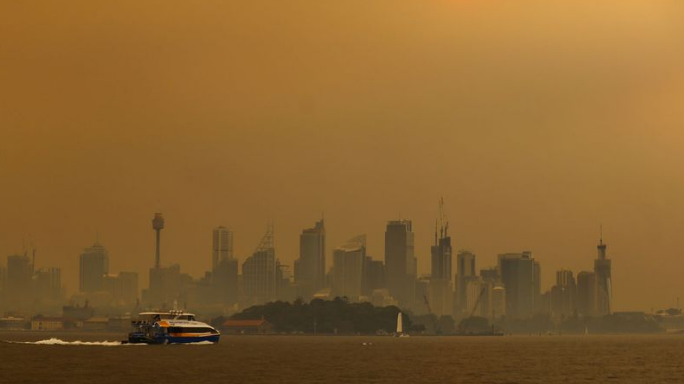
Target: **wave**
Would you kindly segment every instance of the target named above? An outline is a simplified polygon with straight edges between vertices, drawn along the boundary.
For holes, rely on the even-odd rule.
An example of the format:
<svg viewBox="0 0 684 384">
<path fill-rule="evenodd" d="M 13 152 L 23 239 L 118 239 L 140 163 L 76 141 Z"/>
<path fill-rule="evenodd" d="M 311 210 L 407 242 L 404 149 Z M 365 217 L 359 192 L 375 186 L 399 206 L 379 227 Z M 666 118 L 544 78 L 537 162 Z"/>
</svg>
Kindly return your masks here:
<svg viewBox="0 0 684 384">
<path fill-rule="evenodd" d="M 34 342 L 10 341 L 4 341 L 5 343 L 20 344 L 47 345 L 62 345 L 85 346 L 111 346 L 134 345 L 132 344 L 124 344 L 119 341 L 96 341 L 92 342 L 84 341 L 66 341 L 56 338 L 51 338 L 49 339 L 36 341 Z"/>
<path fill-rule="evenodd" d="M 212 345 L 216 343 L 209 341 L 201 341 L 199 342 L 185 343 L 181 343 L 179 344 L 188 345 Z"/>
</svg>

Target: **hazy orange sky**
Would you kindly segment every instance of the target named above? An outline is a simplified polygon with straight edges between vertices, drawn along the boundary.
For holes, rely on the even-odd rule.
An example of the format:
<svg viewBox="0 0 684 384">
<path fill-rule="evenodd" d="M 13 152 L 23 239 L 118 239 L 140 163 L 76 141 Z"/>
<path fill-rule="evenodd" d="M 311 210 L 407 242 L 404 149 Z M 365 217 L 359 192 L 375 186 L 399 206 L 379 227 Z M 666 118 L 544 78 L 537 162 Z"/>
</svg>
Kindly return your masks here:
<svg viewBox="0 0 684 384">
<path fill-rule="evenodd" d="M 183 270 L 197 277 L 211 265 L 211 228 L 221 224 L 234 228 L 236 256 L 242 261 L 254 250 L 269 220 L 275 223 L 277 256 L 289 265 L 298 256 L 298 234 L 325 213 L 329 252 L 352 236 L 366 232 L 370 254 L 382 259 L 385 221 L 399 217 L 413 219 L 420 272 L 427 272 L 438 199 L 444 197 L 455 247 L 475 251 L 479 268 L 494 265 L 497 253 L 531 250 L 542 265 L 544 290 L 550 286 L 561 266 L 577 271 L 593 268 L 600 222 L 613 264 L 616 310 L 672 306 L 684 289 L 684 174 L 684 2 L 678 1 L 565 2 L 533 1 L 172 1 L 96 1 L 0 1 L 0 257 L 23 251 L 22 240 L 31 235 L 38 249 L 38 266 L 61 266 L 69 294 L 77 289 L 78 254 L 94 242 L 96 231 L 110 252 L 110 271 L 132 270 L 141 273 L 141 287 L 147 287 L 147 270 L 154 262 L 153 213 L 162 210 L 168 224 L 162 235 L 162 263 L 180 263 Z"/>
</svg>

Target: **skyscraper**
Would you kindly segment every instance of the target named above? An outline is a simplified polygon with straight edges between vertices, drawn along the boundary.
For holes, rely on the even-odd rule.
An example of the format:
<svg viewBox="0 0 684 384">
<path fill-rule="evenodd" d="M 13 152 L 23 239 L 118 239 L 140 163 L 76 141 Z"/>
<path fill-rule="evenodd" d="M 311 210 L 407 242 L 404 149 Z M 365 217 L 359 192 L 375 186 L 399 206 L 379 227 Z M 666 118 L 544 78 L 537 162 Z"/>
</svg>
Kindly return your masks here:
<svg viewBox="0 0 684 384">
<path fill-rule="evenodd" d="M 573 314 L 577 308 L 577 288 L 575 279 L 573 275 L 572 271 L 562 269 L 556 272 L 556 284 L 551 289 L 551 312 L 557 317 L 565 317 Z"/>
<path fill-rule="evenodd" d="M 366 236 L 362 235 L 349 240 L 346 244 L 344 244 L 333 251 L 333 259 L 332 294 L 335 296 L 346 297 L 351 301 L 358 301 L 362 295 L 363 283 L 363 273 L 366 249 Z"/>
<path fill-rule="evenodd" d="M 326 231 L 324 225 L 324 220 L 316 222 L 314 228 L 304 229 L 300 236 L 300 252 L 299 259 L 295 261 L 295 282 L 298 287 L 298 294 L 305 299 L 310 299 L 317 292 L 325 287 L 326 262 L 325 257 L 325 245 Z"/>
<path fill-rule="evenodd" d="M 215 270 L 222 261 L 232 259 L 233 257 L 233 232 L 228 228 L 220 226 L 213 230 L 212 255 L 212 270 Z"/>
<path fill-rule="evenodd" d="M 598 256 L 594 263 L 594 271 L 596 279 L 597 291 L 597 298 L 596 307 L 597 315 L 605 315 L 611 313 L 612 290 L 611 273 L 611 260 L 606 258 L 606 253 L 607 245 L 603 243 L 602 234 L 601 234 L 599 243 L 597 246 Z"/>
<path fill-rule="evenodd" d="M 79 264 L 80 268 L 80 284 L 79 286 L 80 292 L 91 293 L 101 291 L 104 289 L 103 284 L 103 279 L 109 272 L 109 260 L 108 251 L 103 246 L 96 242 L 93 246 L 86 248 L 80 256 L 80 260 Z"/>
<path fill-rule="evenodd" d="M 11 255 L 7 257 L 6 297 L 8 302 L 17 307 L 23 307 L 30 296 L 33 271 L 31 260 L 27 255 Z"/>
<path fill-rule="evenodd" d="M 242 264 L 243 288 L 245 297 L 245 301 L 249 304 L 260 304 L 275 300 L 276 296 L 276 262 L 275 250 L 273 240 L 273 227 L 270 225 L 255 252 Z"/>
<path fill-rule="evenodd" d="M 415 298 L 416 262 L 414 255 L 414 234 L 412 231 L 412 222 L 409 220 L 397 220 L 387 222 L 385 237 L 385 261 L 386 281 L 389 292 L 398 302 L 402 306 L 407 306 L 412 304 Z"/>
<path fill-rule="evenodd" d="M 433 313 L 438 316 L 445 315 L 451 315 L 453 311 L 452 259 L 452 252 L 451 239 L 448 234 L 448 229 L 449 225 L 443 213 L 443 200 L 440 200 L 440 217 L 436 225 L 434 237 L 434 243 L 431 249 L 431 270 L 429 292 L 431 307 Z"/>
<path fill-rule="evenodd" d="M 535 262 L 531 252 L 526 251 L 521 253 L 513 253 L 501 254 L 498 256 L 499 272 L 506 291 L 506 315 L 511 318 L 527 318 L 533 315 L 535 307 L 535 300 L 537 283 L 535 278 L 536 272 Z"/>
<path fill-rule="evenodd" d="M 476 277 L 476 255 L 467 250 L 459 250 L 457 254 L 457 273 L 456 277 L 457 289 L 457 302 L 459 307 L 459 311 L 463 311 L 467 310 L 466 306 L 467 298 L 467 289 L 468 281 Z"/>
<path fill-rule="evenodd" d="M 578 313 L 583 316 L 596 316 L 597 291 L 596 274 L 594 272 L 583 271 L 577 274 L 577 305 Z"/>
</svg>

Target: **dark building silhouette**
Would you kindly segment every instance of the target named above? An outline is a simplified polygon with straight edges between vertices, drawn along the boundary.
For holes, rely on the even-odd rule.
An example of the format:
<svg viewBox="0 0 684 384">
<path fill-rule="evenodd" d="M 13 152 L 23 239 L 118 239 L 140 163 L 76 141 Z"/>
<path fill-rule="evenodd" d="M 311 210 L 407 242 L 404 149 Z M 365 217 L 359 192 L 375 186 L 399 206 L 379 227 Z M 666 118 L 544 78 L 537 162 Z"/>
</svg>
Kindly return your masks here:
<svg viewBox="0 0 684 384">
<path fill-rule="evenodd" d="M 32 285 L 33 266 L 30 258 L 26 255 L 11 255 L 7 257 L 6 299 L 8 303 L 16 308 L 22 308 L 26 306 L 30 296 Z"/>
<path fill-rule="evenodd" d="M 326 268 L 325 247 L 326 231 L 324 225 L 324 220 L 320 220 L 311 228 L 303 230 L 300 236 L 300 252 L 299 257 L 295 262 L 295 280 L 298 290 L 298 295 L 307 300 L 311 298 L 318 291 L 326 287 Z"/>
<path fill-rule="evenodd" d="M 457 312 L 462 312 L 467 310 L 467 298 L 468 294 L 467 292 L 468 282 L 476 277 L 476 255 L 467 250 L 459 250 L 457 254 L 457 271 L 456 278 Z"/>
<path fill-rule="evenodd" d="M 375 260 L 370 256 L 366 255 L 364 263 L 363 278 L 363 294 L 370 297 L 375 289 L 383 289 L 386 287 L 385 280 L 385 268 L 382 260 Z"/>
<path fill-rule="evenodd" d="M 395 298 L 401 306 L 408 306 L 412 304 L 415 299 L 416 265 L 416 260 L 414 256 L 414 234 L 412 230 L 412 224 L 410 220 L 397 220 L 387 222 L 385 237 L 385 276 L 388 290 L 391 296 Z"/>
<path fill-rule="evenodd" d="M 537 268 L 531 252 L 526 251 L 521 253 L 516 253 L 500 254 L 498 257 L 499 266 L 499 271 L 506 293 L 506 315 L 511 318 L 529 318 L 534 314 L 535 308 L 535 299 L 538 299 L 538 276 Z"/>
<path fill-rule="evenodd" d="M 451 238 L 448 234 L 449 224 L 443 212 L 443 200 L 440 200 L 439 208 L 440 212 L 440 217 L 435 227 L 434 243 L 431 247 L 431 272 L 429 284 L 429 301 L 431 305 L 431 310 L 436 316 L 453 315 L 453 297 L 452 270 L 452 253 Z"/>
<path fill-rule="evenodd" d="M 603 243 L 602 237 L 601 235 L 599 243 L 597 246 L 598 256 L 594 263 L 594 271 L 596 279 L 596 299 L 597 297 L 596 308 L 597 315 L 605 315 L 611 313 L 612 289 L 611 272 L 611 260 L 606 258 L 607 245 Z"/>
<path fill-rule="evenodd" d="M 352 301 L 359 301 L 363 293 L 363 274 L 364 264 L 366 257 L 366 235 L 361 235 L 349 240 L 343 245 L 334 250 L 333 255 L 332 285 L 331 290 L 333 296 L 345 297 Z"/>
<path fill-rule="evenodd" d="M 273 240 L 273 227 L 269 226 L 266 233 L 252 256 L 246 259 L 242 266 L 243 291 L 246 304 L 262 304 L 276 299 L 276 258 Z"/>
<path fill-rule="evenodd" d="M 556 284 L 551 288 L 550 295 L 550 309 L 554 317 L 563 318 L 574 314 L 577 309 L 577 285 L 572 271 L 562 269 L 556 272 Z"/>
<path fill-rule="evenodd" d="M 597 292 L 596 273 L 585 271 L 583 271 L 577 274 L 577 305 L 578 313 L 583 316 L 596 316 Z"/>
<path fill-rule="evenodd" d="M 96 242 L 93 246 L 86 248 L 80 256 L 79 263 L 80 272 L 79 277 L 79 286 L 80 292 L 87 293 L 99 292 L 104 290 L 103 283 L 104 278 L 109 272 L 109 257 L 108 252 L 105 247 Z"/>
<path fill-rule="evenodd" d="M 222 261 L 226 260 L 233 259 L 233 234 L 231 230 L 223 226 L 219 226 L 213 230 L 212 243 L 212 270 L 216 269 Z"/>
</svg>

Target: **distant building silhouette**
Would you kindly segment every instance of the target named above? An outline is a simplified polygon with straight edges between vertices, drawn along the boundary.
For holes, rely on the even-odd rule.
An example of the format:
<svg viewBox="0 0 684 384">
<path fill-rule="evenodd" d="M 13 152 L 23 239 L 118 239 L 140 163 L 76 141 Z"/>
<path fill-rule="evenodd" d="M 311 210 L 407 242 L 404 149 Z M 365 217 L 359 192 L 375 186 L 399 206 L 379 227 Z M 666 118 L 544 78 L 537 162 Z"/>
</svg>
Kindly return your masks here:
<svg viewBox="0 0 684 384">
<path fill-rule="evenodd" d="M 266 233 L 252 256 L 246 259 L 242 266 L 243 288 L 246 303 L 251 304 L 262 304 L 276 299 L 276 259 L 275 250 L 273 242 L 273 227 L 269 226 Z"/>
<path fill-rule="evenodd" d="M 27 255 L 22 255 L 16 254 L 7 257 L 6 297 L 8 302 L 16 307 L 25 307 L 30 296 L 33 271 L 31 260 Z"/>
<path fill-rule="evenodd" d="M 364 261 L 363 276 L 363 295 L 370 297 L 373 293 L 374 290 L 381 289 L 385 289 L 386 285 L 385 280 L 385 267 L 382 260 L 375 260 L 367 254 Z"/>
<path fill-rule="evenodd" d="M 138 273 L 132 272 L 121 272 L 117 275 L 108 275 L 103 278 L 103 287 L 105 291 L 109 292 L 115 304 L 123 306 L 129 306 L 135 304 L 138 298 L 139 286 L 138 287 L 139 282 Z"/>
<path fill-rule="evenodd" d="M 596 310 L 597 300 L 597 285 L 595 273 L 586 271 L 583 271 L 577 274 L 577 305 L 578 313 L 583 316 L 595 316 L 597 312 Z"/>
<path fill-rule="evenodd" d="M 179 297 L 181 292 L 182 282 L 182 278 L 179 265 L 173 265 L 166 267 L 161 267 L 161 240 L 160 235 L 161 231 L 165 226 L 165 222 L 162 213 L 155 213 L 152 223 L 152 227 L 155 232 L 156 237 L 155 248 L 155 266 L 149 270 L 149 289 L 143 293 L 143 301 L 153 307 L 164 308 L 170 308 Z"/>
<path fill-rule="evenodd" d="M 452 282 L 452 253 L 451 238 L 448 234 L 449 224 L 443 212 L 443 200 L 440 198 L 440 217 L 435 227 L 434 239 L 434 243 L 431 247 L 431 272 L 429 284 L 429 300 L 432 312 L 438 316 L 453 314 L 453 294 L 454 288 Z"/>
<path fill-rule="evenodd" d="M 228 228 L 220 226 L 213 230 L 212 245 L 212 270 L 216 269 L 222 261 L 233 259 L 233 232 Z"/>
<path fill-rule="evenodd" d="M 332 296 L 346 297 L 351 301 L 359 301 L 363 293 L 363 270 L 366 257 L 366 236 L 362 235 L 349 240 L 346 244 L 344 244 L 333 251 Z"/>
<path fill-rule="evenodd" d="M 594 263 L 594 272 L 596 277 L 597 293 L 597 298 L 596 307 L 597 315 L 605 315 L 611 313 L 612 289 L 611 264 L 611 260 L 606 258 L 606 253 L 607 245 L 603 243 L 602 234 L 599 243 L 597 246 L 598 256 Z"/>
<path fill-rule="evenodd" d="M 93 246 L 86 248 L 80 256 L 79 266 L 80 264 L 80 288 L 80 292 L 89 293 L 97 292 L 103 290 L 103 279 L 109 272 L 109 257 L 108 252 L 105 247 L 96 242 Z"/>
<path fill-rule="evenodd" d="M 303 230 L 300 236 L 300 252 L 299 257 L 295 262 L 295 282 L 298 288 L 298 295 L 307 300 L 311 298 L 320 290 L 326 287 L 326 267 L 325 246 L 326 232 L 323 219 L 315 223 L 315 227 Z"/>
<path fill-rule="evenodd" d="M 62 297 L 61 268 L 42 268 L 35 271 L 34 276 L 34 297 L 39 300 L 58 300 Z"/>
<path fill-rule="evenodd" d="M 457 254 L 456 294 L 457 298 L 458 312 L 466 311 L 468 307 L 467 302 L 468 292 L 467 287 L 470 280 L 476 277 L 476 255 L 467 250 L 459 250 Z"/>
<path fill-rule="evenodd" d="M 397 220 L 387 222 L 385 237 L 385 274 L 388 291 L 398 302 L 402 306 L 407 306 L 412 305 L 415 300 L 415 286 L 417 275 L 416 267 L 417 263 L 414 253 L 414 234 L 412 230 L 412 222 L 409 220 Z"/>
<path fill-rule="evenodd" d="M 577 285 L 572 271 L 562 269 L 556 272 L 556 284 L 550 289 L 550 310 L 553 315 L 558 318 L 562 318 L 567 317 L 575 313 L 577 309 Z"/>
<path fill-rule="evenodd" d="M 535 308 L 535 299 L 539 300 L 537 290 L 539 286 L 538 279 L 538 273 L 539 269 L 534 260 L 531 252 L 526 251 L 521 253 L 515 253 L 499 254 L 498 259 L 500 276 L 506 291 L 506 316 L 512 318 L 529 318 L 534 314 Z"/>
</svg>

